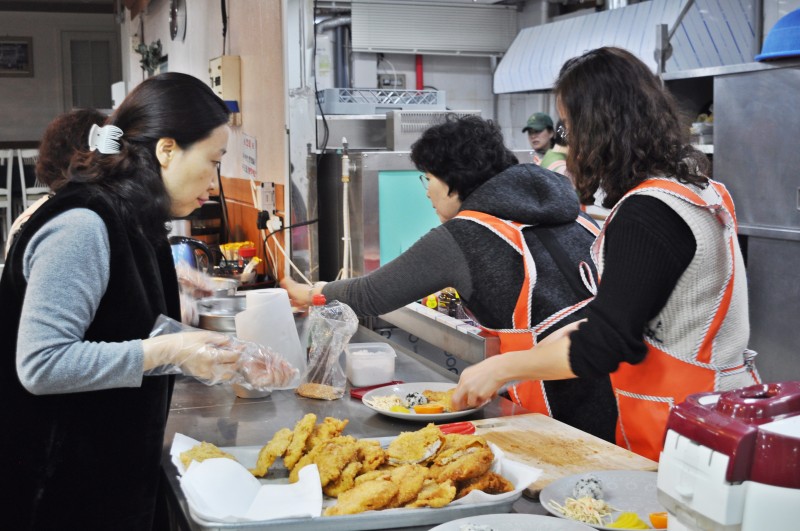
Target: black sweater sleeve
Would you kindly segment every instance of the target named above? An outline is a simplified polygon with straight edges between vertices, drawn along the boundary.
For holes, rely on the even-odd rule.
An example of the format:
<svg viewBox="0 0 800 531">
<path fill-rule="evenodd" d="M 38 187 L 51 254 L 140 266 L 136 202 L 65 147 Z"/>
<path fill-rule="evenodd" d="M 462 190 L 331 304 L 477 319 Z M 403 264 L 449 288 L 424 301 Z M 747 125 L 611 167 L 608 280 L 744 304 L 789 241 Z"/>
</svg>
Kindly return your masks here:
<svg viewBox="0 0 800 531">
<path fill-rule="evenodd" d="M 570 362 L 573 372 L 580 377 L 595 377 L 614 372 L 620 362 L 637 363 L 643 361 L 647 350 L 644 340 L 645 327 L 663 308 L 679 279 L 690 263 L 696 250 L 696 241 L 687 223 L 674 210 L 655 197 L 637 195 L 629 198 L 621 205 L 606 230 L 605 245 L 605 264 L 596 299 L 586 308 L 587 321 L 571 334 Z"/>
</svg>

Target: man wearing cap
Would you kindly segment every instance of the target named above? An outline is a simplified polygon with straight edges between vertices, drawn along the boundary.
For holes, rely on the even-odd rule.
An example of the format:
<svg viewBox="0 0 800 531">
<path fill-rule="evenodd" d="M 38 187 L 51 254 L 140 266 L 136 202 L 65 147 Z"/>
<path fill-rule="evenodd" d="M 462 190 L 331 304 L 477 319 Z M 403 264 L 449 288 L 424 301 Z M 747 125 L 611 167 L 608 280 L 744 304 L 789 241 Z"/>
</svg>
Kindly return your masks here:
<svg viewBox="0 0 800 531">
<path fill-rule="evenodd" d="M 537 112 L 531 115 L 522 131 L 523 133 L 527 133 L 530 144 L 534 151 L 534 163 L 539 164 L 547 151 L 553 147 L 555 133 L 552 118 L 546 113 Z"/>
</svg>

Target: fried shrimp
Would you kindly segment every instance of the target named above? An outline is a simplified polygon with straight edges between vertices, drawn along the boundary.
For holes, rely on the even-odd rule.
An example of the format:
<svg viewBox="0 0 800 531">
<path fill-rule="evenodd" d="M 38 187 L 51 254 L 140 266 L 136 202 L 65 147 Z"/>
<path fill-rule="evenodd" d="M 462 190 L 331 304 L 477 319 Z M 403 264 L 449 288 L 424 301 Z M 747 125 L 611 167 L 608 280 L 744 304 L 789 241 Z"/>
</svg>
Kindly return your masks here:
<svg viewBox="0 0 800 531">
<path fill-rule="evenodd" d="M 339 515 L 355 514 L 370 510 L 377 510 L 386 507 L 392 500 L 399 490 L 397 485 L 390 481 L 379 479 L 359 483 L 352 489 L 340 494 L 336 504 L 326 509 L 324 513 L 326 516 Z"/>
<path fill-rule="evenodd" d="M 285 453 L 292 439 L 293 431 L 287 428 L 283 428 L 277 432 L 269 442 L 260 450 L 257 461 L 256 466 L 249 471 L 256 477 L 262 477 L 266 475 L 268 470 L 277 458 Z"/>
<path fill-rule="evenodd" d="M 436 425 L 430 423 L 423 429 L 413 432 L 402 432 L 395 440 L 391 442 L 387 450 L 388 460 L 391 464 L 397 465 L 408 464 L 424 464 L 434 457 L 441 447 L 444 440 L 444 436 Z"/>
<path fill-rule="evenodd" d="M 317 416 L 315 414 L 309 413 L 297 422 L 294 429 L 292 439 L 284 455 L 284 464 L 288 470 L 292 470 L 295 466 L 303 454 L 306 442 L 310 436 L 314 428 Z"/>
</svg>

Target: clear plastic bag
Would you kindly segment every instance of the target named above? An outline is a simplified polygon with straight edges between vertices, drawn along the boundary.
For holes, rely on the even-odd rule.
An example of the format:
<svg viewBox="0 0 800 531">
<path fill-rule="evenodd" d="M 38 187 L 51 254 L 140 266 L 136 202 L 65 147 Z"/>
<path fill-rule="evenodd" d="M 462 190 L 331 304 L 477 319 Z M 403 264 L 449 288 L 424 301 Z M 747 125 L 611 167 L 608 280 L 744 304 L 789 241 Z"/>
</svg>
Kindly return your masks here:
<svg viewBox="0 0 800 531">
<path fill-rule="evenodd" d="M 255 343 L 244 341 L 218 333 L 201 330 L 185 325 L 162 314 L 157 320 L 150 334 L 151 338 L 161 337 L 164 341 L 165 363 L 145 372 L 145 376 L 176 374 L 187 374 L 208 385 L 213 385 L 221 383 L 236 384 L 248 390 L 263 391 L 270 391 L 274 388 L 284 387 L 297 377 L 299 370 L 291 365 L 280 355 L 267 348 Z M 206 368 L 202 377 L 189 368 L 200 365 Z M 197 363 L 202 357 L 202 363 Z"/>
<path fill-rule="evenodd" d="M 296 390 L 296 394 L 309 398 L 328 400 L 340 399 L 345 393 L 346 376 L 339 362 L 339 358 L 358 327 L 358 318 L 350 307 L 338 301 L 332 301 L 309 314 L 307 325 L 310 343 L 307 367 Z"/>
</svg>

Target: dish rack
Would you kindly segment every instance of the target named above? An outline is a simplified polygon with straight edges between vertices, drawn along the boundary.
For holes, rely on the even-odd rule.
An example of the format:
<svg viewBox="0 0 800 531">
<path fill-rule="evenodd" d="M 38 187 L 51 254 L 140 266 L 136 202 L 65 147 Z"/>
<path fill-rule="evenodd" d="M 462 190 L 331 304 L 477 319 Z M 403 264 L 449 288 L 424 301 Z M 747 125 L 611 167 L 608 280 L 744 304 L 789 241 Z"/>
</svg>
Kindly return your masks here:
<svg viewBox="0 0 800 531">
<path fill-rule="evenodd" d="M 360 88 L 328 88 L 318 92 L 318 106 L 322 113 L 335 115 L 340 114 L 362 115 L 367 114 L 383 114 L 392 110 L 446 110 L 445 101 L 445 91 L 435 90 L 396 90 Z"/>
</svg>

